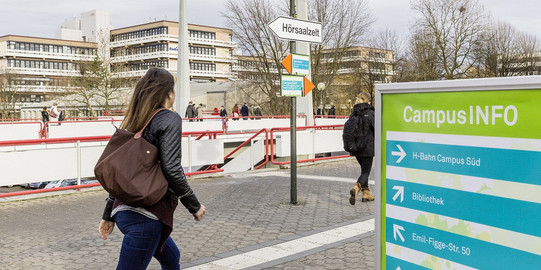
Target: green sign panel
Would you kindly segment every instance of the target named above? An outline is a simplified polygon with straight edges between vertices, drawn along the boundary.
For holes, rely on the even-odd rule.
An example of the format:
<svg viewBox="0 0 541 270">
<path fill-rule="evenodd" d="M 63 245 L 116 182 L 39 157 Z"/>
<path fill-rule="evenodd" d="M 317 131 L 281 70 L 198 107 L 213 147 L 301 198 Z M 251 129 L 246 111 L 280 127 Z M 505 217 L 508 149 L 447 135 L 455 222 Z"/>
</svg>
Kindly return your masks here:
<svg viewBox="0 0 541 270">
<path fill-rule="evenodd" d="M 304 76 L 286 75 L 281 75 L 281 95 L 284 96 L 289 96 L 302 97 L 304 93 Z"/>
<path fill-rule="evenodd" d="M 429 85 L 419 84 L 419 89 L 401 90 L 404 84 L 386 85 L 378 89 L 379 142 L 377 146 L 379 155 L 377 175 L 380 201 L 377 226 L 378 238 L 378 269 L 532 269 L 541 266 L 541 85 L 539 76 L 526 79 L 517 78 L 506 80 L 464 80 L 449 91 L 450 82 L 434 82 Z M 475 91 L 469 90 L 472 85 L 476 86 Z M 487 86 L 479 87 L 485 81 Z"/>
</svg>

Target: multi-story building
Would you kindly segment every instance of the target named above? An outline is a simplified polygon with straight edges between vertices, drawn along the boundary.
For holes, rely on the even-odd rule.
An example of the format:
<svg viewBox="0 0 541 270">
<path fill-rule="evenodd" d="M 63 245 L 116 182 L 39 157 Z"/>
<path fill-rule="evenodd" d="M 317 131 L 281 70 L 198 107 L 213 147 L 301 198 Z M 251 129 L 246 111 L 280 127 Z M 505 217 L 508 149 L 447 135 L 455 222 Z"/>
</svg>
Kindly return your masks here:
<svg viewBox="0 0 541 270">
<path fill-rule="evenodd" d="M 4 91 L 10 92 L 9 101 L 19 104 L 26 103 L 37 103 L 47 100 L 47 96 L 51 94 L 64 92 L 71 87 L 70 81 L 73 77 L 80 76 L 79 67 L 80 63 L 89 62 L 95 59 L 97 47 L 97 43 L 44 38 L 9 35 L 0 37 L 0 77 L 3 83 Z"/>
<path fill-rule="evenodd" d="M 141 77 L 149 67 L 162 67 L 173 73 L 177 73 L 178 41 L 178 23 L 170 21 L 158 21 L 149 23 L 112 30 L 110 38 L 110 50 L 112 70 L 119 73 L 121 77 Z M 189 36 L 189 50 L 190 80 L 200 82 L 226 81 L 233 76 L 232 67 L 234 60 L 232 54 L 235 44 L 232 40 L 232 30 L 214 27 L 188 24 Z"/>
<path fill-rule="evenodd" d="M 320 56 L 321 60 L 321 69 L 326 69 L 325 66 L 327 63 L 332 62 L 337 55 L 341 55 L 340 65 L 335 74 L 344 77 L 357 74 L 360 75 L 373 75 L 376 83 L 384 82 L 386 83 L 391 82 L 394 75 L 394 52 L 390 50 L 356 46 L 356 47 L 347 48 L 343 53 L 333 49 L 327 49 L 323 50 Z M 278 74 L 278 70 L 273 60 L 269 59 L 269 64 L 256 57 L 246 56 L 237 56 L 233 70 L 238 74 L 238 78 L 242 80 L 252 80 L 256 81 L 262 79 L 261 74 L 265 69 L 263 65 L 269 65 L 269 69 L 271 73 Z"/>
</svg>

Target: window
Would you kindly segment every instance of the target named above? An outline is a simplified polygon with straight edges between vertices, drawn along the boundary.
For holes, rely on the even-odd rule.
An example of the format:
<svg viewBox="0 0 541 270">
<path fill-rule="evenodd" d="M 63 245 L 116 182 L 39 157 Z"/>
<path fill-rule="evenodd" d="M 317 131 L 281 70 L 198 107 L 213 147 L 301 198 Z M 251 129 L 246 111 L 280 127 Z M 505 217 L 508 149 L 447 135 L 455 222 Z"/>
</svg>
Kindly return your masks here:
<svg viewBox="0 0 541 270">
<path fill-rule="evenodd" d="M 111 40 L 112 42 L 125 40 L 139 38 L 143 37 L 150 36 L 165 34 L 167 33 L 167 27 L 159 27 L 155 28 L 150 29 L 131 32 L 121 34 L 113 35 L 111 36 Z"/>
<path fill-rule="evenodd" d="M 189 36 L 193 38 L 207 39 L 214 40 L 216 39 L 216 33 L 212 32 L 201 31 L 189 30 Z"/>
<path fill-rule="evenodd" d="M 190 70 L 207 71 L 216 71 L 216 65 L 211 63 L 206 63 L 190 62 Z"/>
</svg>

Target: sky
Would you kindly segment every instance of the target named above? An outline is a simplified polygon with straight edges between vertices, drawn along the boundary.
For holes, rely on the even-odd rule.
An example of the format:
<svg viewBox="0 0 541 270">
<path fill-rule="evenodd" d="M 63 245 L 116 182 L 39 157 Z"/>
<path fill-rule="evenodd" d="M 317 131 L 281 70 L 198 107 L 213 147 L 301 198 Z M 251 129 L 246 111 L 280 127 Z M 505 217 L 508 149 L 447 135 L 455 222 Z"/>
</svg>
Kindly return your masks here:
<svg viewBox="0 0 541 270">
<path fill-rule="evenodd" d="M 178 6 L 179 0 L 88 0 L 55 0 L 51 1 L 35 0 L 0 0 L 0 36 L 10 34 L 53 38 L 55 30 L 67 19 L 73 17 L 79 17 L 81 13 L 95 9 L 110 11 L 111 23 L 114 29 L 144 23 L 155 20 L 178 20 Z M 540 17 L 541 0 L 479 0 L 491 14 L 495 18 L 509 23 L 521 31 L 541 37 L 541 15 Z M 410 8 L 410 0 L 366 0 L 376 20 L 373 26 L 374 31 L 382 30 L 387 28 L 395 31 L 400 35 L 405 36 L 409 33 L 409 29 L 414 20 L 415 14 Z M 227 27 L 221 14 L 225 9 L 225 0 L 188 0 L 188 23 L 199 24 L 221 27 Z"/>
</svg>

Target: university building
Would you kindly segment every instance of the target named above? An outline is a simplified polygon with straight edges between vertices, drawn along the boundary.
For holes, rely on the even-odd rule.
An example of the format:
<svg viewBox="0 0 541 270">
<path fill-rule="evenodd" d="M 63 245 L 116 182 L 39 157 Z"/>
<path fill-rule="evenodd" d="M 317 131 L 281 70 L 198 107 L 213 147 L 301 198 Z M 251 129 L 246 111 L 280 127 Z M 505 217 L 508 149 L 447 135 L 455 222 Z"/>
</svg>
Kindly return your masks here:
<svg viewBox="0 0 541 270">
<path fill-rule="evenodd" d="M 5 110 L 7 106 L 14 112 L 13 117 L 37 118 L 42 106 L 50 107 L 51 103 L 67 93 L 77 90 L 73 83 L 74 79 L 81 76 L 80 68 L 82 64 L 91 62 L 98 56 L 106 60 L 114 77 L 137 79 L 143 75 L 149 67 L 163 67 L 175 75 L 177 71 L 178 41 L 178 22 L 168 21 L 158 21 L 110 30 L 109 13 L 105 11 L 94 10 L 80 14 L 81 18 L 68 18 L 55 33 L 55 38 L 30 37 L 11 35 L 0 37 L 0 110 Z M 236 46 L 232 39 L 232 30 L 223 28 L 189 24 L 189 51 L 190 81 L 195 82 L 226 82 L 235 76 L 232 70 L 234 59 L 232 53 Z M 23 115 L 16 115 L 24 107 L 30 108 L 33 112 Z M 101 108 L 96 103 L 96 111 Z"/>
<path fill-rule="evenodd" d="M 178 22 L 166 21 L 158 21 L 149 23 L 111 30 L 110 54 L 113 72 L 119 72 L 121 77 L 141 77 L 149 67 L 162 67 L 173 73 L 177 73 L 178 43 Z M 234 59 L 232 54 L 235 44 L 232 40 L 232 30 L 228 29 L 207 26 L 188 24 L 189 38 L 188 37 L 189 49 L 190 80 L 197 82 L 207 82 L 226 81 L 233 76 L 232 69 Z"/>
<path fill-rule="evenodd" d="M 10 103 L 38 103 L 48 99 L 51 95 L 73 89 L 71 85 L 71 79 L 80 75 L 79 68 L 80 63 L 92 61 L 96 55 L 97 43 L 44 38 L 8 35 L 0 37 L 0 85 L 2 91 L 12 93 L 3 97 Z"/>
</svg>

